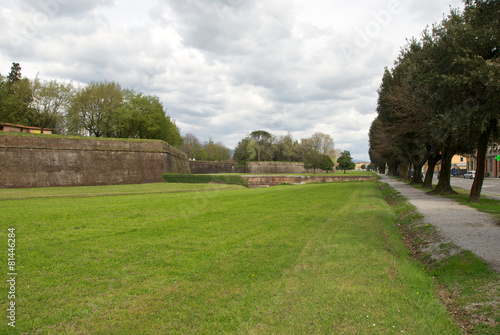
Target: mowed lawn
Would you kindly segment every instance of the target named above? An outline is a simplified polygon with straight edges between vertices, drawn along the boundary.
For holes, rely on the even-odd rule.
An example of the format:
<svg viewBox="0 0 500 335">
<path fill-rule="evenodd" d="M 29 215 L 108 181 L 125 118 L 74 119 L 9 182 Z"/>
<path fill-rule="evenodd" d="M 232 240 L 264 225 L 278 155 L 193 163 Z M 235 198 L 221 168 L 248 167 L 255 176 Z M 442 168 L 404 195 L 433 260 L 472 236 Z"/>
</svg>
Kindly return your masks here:
<svg viewBox="0 0 500 335">
<path fill-rule="evenodd" d="M 3 272 L 7 275 L 7 229 L 14 227 L 16 231 L 17 286 L 16 291 L 16 329 L 9 328 L 5 317 L 0 329 L 10 333 L 29 334 L 386 334 L 395 333 L 418 334 L 460 334 L 435 294 L 432 279 L 411 257 L 395 227 L 395 216 L 384 200 L 376 182 L 347 183 L 280 186 L 264 189 L 249 189 L 238 187 L 228 190 L 174 193 L 158 192 L 157 188 L 176 187 L 172 183 L 154 187 L 152 193 L 130 190 L 131 186 L 124 186 L 125 195 L 103 193 L 107 196 L 76 197 L 78 192 L 70 191 L 71 197 L 32 198 L 0 201 L 4 256 L 1 261 Z M 7 283 L 2 279 L 2 309 L 7 310 Z M 93 193 L 85 187 L 85 194 Z"/>
</svg>

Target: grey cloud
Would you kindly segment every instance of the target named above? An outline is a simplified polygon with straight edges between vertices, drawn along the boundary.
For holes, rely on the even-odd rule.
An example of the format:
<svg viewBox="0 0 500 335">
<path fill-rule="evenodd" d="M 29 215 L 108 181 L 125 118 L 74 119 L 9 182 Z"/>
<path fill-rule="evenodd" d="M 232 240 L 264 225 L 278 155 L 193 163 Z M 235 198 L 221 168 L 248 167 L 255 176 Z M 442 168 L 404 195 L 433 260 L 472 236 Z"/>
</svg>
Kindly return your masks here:
<svg viewBox="0 0 500 335">
<path fill-rule="evenodd" d="M 203 2 L 192 0 L 186 1 L 167 1 L 178 15 L 180 32 L 186 45 L 220 56 L 229 54 L 234 55 L 243 55 L 252 54 L 256 49 L 268 47 L 277 40 L 289 38 L 291 29 L 286 6 L 259 6 L 256 1 L 211 1 Z"/>
<path fill-rule="evenodd" d="M 79 0 L 26 0 L 18 2 L 23 11 L 28 11 L 34 14 L 44 15 L 52 19 L 53 18 L 62 16 L 73 17 L 81 17 L 100 7 L 109 6 L 114 5 L 114 0 L 87 0 L 83 1 Z"/>
<path fill-rule="evenodd" d="M 375 114 L 377 94 L 384 66 L 391 66 L 399 44 L 404 42 L 403 29 L 414 35 L 420 34 L 422 23 L 432 24 L 428 17 L 440 17 L 445 0 L 417 2 L 400 1 L 402 10 L 363 43 L 352 44 L 359 31 L 367 31 L 376 20 L 374 14 L 388 8 L 386 0 L 369 1 L 362 4 L 343 3 L 335 5 L 328 1 L 282 0 L 170 0 L 146 1 L 137 6 L 126 1 L 26 0 L 22 11 L 17 4 L 0 11 L 0 28 L 9 34 L 0 35 L 0 57 L 3 73 L 9 70 L 11 61 L 19 61 L 24 70 L 31 67 L 39 70 L 40 75 L 86 83 L 95 80 L 114 80 L 126 88 L 133 88 L 146 94 L 158 95 L 171 116 L 176 120 L 183 133 L 191 132 L 204 141 L 210 137 L 231 147 L 253 130 L 265 129 L 275 134 L 282 134 L 291 131 L 296 139 L 309 136 L 315 131 L 332 132 L 337 148 L 350 150 L 354 157 L 367 157 L 368 144 L 367 133 Z M 26 28 L 23 43 L 16 50 L 11 37 Z M 42 3 L 60 3 L 59 9 L 43 11 Z M 302 17 L 296 4 L 312 10 L 313 15 Z M 130 12 L 140 8 L 140 13 Z"/>
<path fill-rule="evenodd" d="M 432 27 L 432 24 L 441 22 L 444 17 L 450 13 L 450 8 L 463 8 L 463 4 L 461 0 L 411 0 L 407 5 L 407 11 L 408 16 L 417 21 L 423 22 L 428 25 Z M 429 22 L 429 17 L 433 17 L 435 21 Z"/>
</svg>

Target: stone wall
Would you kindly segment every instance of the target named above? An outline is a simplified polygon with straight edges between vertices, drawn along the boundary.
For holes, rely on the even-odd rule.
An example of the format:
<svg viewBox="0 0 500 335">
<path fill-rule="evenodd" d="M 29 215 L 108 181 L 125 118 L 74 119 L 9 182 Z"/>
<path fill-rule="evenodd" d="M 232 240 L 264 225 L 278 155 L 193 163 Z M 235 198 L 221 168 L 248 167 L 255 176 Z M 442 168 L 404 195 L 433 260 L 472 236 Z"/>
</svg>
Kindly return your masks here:
<svg viewBox="0 0 500 335">
<path fill-rule="evenodd" d="M 312 173 L 315 171 L 312 169 L 304 169 L 304 163 L 300 162 L 247 162 L 246 169 L 246 173 L 251 173 L 262 174 L 260 173 L 269 174 L 284 174 L 307 173 Z M 316 169 L 316 173 L 326 173 L 326 171 Z"/>
<path fill-rule="evenodd" d="M 224 173 L 234 173 L 236 169 L 236 162 L 231 161 L 221 162 L 197 161 L 189 161 L 190 168 L 192 174 L 201 174 Z"/>
<path fill-rule="evenodd" d="M 163 141 L 147 140 L 141 141 L 88 138 L 77 139 L 60 136 L 15 136 L 7 134 L 0 134 L 0 188 L 100 185 L 125 184 L 161 182 L 161 174 L 170 172 L 181 173 L 190 173 L 190 169 L 186 155 Z"/>
<path fill-rule="evenodd" d="M 309 183 L 325 183 L 338 182 L 357 181 L 361 181 L 376 180 L 376 176 L 367 176 L 335 175 L 332 174 L 331 176 L 324 176 L 326 175 L 318 176 L 294 176 L 272 175 L 261 175 L 255 176 L 249 175 L 245 175 L 241 176 L 248 182 L 250 188 L 268 187 L 277 185 L 282 184 L 291 184 L 295 185 Z"/>
<path fill-rule="evenodd" d="M 247 162 L 245 166 L 238 166 L 236 162 L 229 161 L 225 162 L 190 161 L 189 162 L 192 174 L 230 173 L 244 173 L 267 174 L 290 174 L 309 173 L 313 173 L 314 169 L 304 169 L 304 163 L 300 162 Z M 317 169 L 315 173 L 326 173 L 326 171 Z"/>
</svg>

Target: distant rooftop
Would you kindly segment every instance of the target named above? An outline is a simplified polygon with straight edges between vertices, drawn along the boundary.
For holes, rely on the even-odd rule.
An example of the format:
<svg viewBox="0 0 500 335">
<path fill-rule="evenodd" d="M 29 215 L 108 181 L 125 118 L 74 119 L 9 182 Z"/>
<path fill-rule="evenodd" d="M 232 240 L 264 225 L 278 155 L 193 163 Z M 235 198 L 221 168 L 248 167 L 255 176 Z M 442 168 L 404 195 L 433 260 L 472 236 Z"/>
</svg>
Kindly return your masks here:
<svg viewBox="0 0 500 335">
<path fill-rule="evenodd" d="M 32 133 L 42 133 L 41 128 L 39 127 L 26 126 L 0 122 L 0 131 L 9 132 L 13 132 Z M 43 128 L 43 133 L 46 134 L 52 134 L 52 129 L 50 128 Z"/>
</svg>

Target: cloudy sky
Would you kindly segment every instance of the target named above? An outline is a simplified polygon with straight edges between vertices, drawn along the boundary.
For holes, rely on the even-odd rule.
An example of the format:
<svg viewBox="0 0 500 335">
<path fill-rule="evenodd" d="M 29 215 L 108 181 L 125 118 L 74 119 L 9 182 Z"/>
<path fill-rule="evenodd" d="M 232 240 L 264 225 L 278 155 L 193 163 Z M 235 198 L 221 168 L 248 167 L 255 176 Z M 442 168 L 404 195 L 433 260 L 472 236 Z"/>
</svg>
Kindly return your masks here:
<svg viewBox="0 0 500 335">
<path fill-rule="evenodd" d="M 19 62 L 24 76 L 31 78 L 70 80 L 77 83 L 106 80 L 119 82 L 122 87 L 160 97 L 170 116 L 175 119 L 183 134 L 192 133 L 202 141 L 210 139 L 222 142 L 231 149 L 252 130 L 264 129 L 276 135 L 292 132 L 294 139 L 305 138 L 318 131 L 332 135 L 337 149 L 350 151 L 355 160 L 368 160 L 368 129 L 376 114 L 377 91 L 385 67 L 391 67 L 406 39 L 419 35 L 425 27 L 441 20 L 453 8 L 463 8 L 461 0 L 152 0 L 0 0 L 0 73 L 7 75 L 13 62 Z"/>
</svg>

